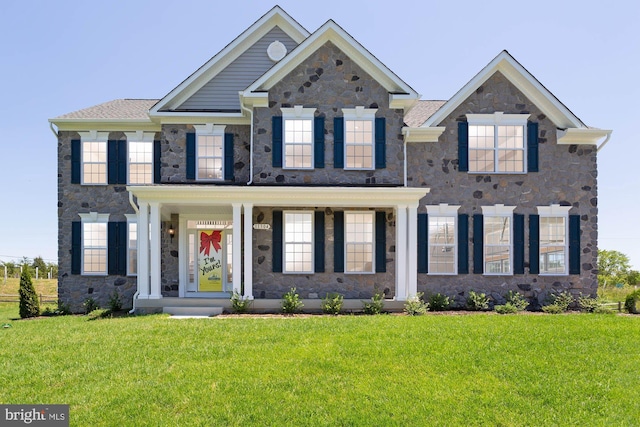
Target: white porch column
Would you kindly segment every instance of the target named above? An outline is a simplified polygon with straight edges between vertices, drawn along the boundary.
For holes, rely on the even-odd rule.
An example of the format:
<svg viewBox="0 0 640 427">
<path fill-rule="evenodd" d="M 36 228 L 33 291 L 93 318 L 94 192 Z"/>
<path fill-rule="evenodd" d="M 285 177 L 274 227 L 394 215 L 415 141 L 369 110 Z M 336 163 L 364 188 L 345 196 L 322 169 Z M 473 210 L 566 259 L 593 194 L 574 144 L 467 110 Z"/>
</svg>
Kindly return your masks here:
<svg viewBox="0 0 640 427">
<path fill-rule="evenodd" d="M 242 203 L 232 203 L 233 211 L 233 226 L 232 249 L 232 287 L 234 292 L 241 293 L 241 278 L 242 272 L 241 259 L 242 249 L 241 242 L 242 228 L 241 213 Z"/>
<path fill-rule="evenodd" d="M 398 205 L 396 208 L 396 297 L 395 299 L 399 301 L 405 301 L 407 298 L 407 205 Z"/>
<path fill-rule="evenodd" d="M 407 269 L 407 296 L 415 296 L 417 292 L 417 209 L 418 205 L 417 204 L 408 207 L 407 231 L 408 235 L 407 258 L 408 256 Z"/>
<path fill-rule="evenodd" d="M 149 225 L 149 205 L 145 202 L 138 201 L 139 208 L 137 220 L 137 281 L 138 299 L 149 299 Z"/>
<path fill-rule="evenodd" d="M 253 299 L 252 288 L 253 290 L 252 281 L 253 262 L 252 253 L 252 246 L 253 216 L 252 218 L 253 210 L 253 204 L 244 203 L 244 208 L 244 281 L 244 298 L 252 300 Z"/>
<path fill-rule="evenodd" d="M 161 291 L 161 238 L 160 203 L 156 202 L 150 202 L 150 287 L 149 299 L 158 299 L 162 298 Z"/>
</svg>

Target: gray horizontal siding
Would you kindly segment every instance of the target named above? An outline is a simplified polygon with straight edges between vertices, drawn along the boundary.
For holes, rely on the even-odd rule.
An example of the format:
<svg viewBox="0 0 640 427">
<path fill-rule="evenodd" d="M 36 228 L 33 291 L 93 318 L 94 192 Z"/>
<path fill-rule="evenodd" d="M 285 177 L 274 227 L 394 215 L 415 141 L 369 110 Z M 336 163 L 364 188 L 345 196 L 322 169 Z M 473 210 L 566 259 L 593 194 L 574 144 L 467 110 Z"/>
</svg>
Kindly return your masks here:
<svg viewBox="0 0 640 427">
<path fill-rule="evenodd" d="M 199 110 L 204 109 L 240 109 L 238 92 L 246 88 L 275 64 L 267 56 L 267 48 L 273 41 L 277 40 L 284 44 L 289 52 L 297 46 L 296 42 L 289 37 L 286 33 L 276 26 L 268 33 L 242 54 L 232 63 L 206 84 L 179 107 L 181 109 Z"/>
</svg>

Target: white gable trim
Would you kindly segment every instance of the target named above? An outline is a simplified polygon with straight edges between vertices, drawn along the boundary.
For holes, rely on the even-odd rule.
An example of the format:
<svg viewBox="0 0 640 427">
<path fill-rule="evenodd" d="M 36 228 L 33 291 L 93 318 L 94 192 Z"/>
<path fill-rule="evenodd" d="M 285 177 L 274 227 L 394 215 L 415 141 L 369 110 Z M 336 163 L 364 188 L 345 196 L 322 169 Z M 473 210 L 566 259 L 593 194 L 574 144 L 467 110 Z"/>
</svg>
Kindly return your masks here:
<svg viewBox="0 0 640 427">
<path fill-rule="evenodd" d="M 304 28 L 278 6 L 275 6 L 239 36 L 197 70 L 150 109 L 150 116 L 162 116 L 161 110 L 177 108 L 254 44 L 276 26 L 280 28 L 299 44 L 310 35 Z"/>
<path fill-rule="evenodd" d="M 577 117 L 505 50 L 497 56 L 421 126 L 428 127 L 438 125 L 449 115 L 481 85 L 498 70 L 533 103 L 559 128 L 586 128 L 585 124 Z"/>
</svg>

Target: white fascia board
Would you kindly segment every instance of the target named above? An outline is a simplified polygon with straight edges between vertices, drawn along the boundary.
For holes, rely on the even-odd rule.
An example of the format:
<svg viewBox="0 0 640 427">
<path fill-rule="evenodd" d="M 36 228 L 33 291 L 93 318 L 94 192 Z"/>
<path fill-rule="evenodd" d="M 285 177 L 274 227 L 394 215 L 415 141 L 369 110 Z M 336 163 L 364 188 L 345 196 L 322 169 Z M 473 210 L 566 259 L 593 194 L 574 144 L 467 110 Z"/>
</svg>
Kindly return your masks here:
<svg viewBox="0 0 640 427">
<path fill-rule="evenodd" d="M 582 128 L 587 127 L 531 74 L 506 51 L 502 51 L 434 114 L 421 126 L 427 127 L 439 124 L 448 116 L 481 85 L 498 70 L 550 119 L 559 128 Z"/>
<path fill-rule="evenodd" d="M 298 44 L 302 43 L 309 35 L 308 31 L 305 29 L 278 6 L 275 6 L 235 39 L 153 106 L 150 112 L 150 116 L 156 116 L 160 110 L 173 109 L 181 105 L 203 86 L 223 70 L 273 28 L 277 25 Z"/>
<path fill-rule="evenodd" d="M 401 130 L 404 137 L 404 142 L 437 142 L 440 136 L 445 131 L 446 127 L 431 127 L 427 128 L 419 127 L 415 128 L 405 126 Z"/>
<path fill-rule="evenodd" d="M 123 119 L 119 120 L 109 119 L 64 119 L 58 120 L 50 118 L 49 122 L 56 125 L 59 131 L 88 131 L 92 130 L 109 131 L 143 131 L 156 132 L 161 131 L 161 126 L 149 120 L 131 119 Z"/>
<path fill-rule="evenodd" d="M 198 113 L 194 112 L 185 113 L 167 112 L 160 113 L 153 119 L 159 124 L 203 124 L 208 123 L 234 125 L 245 125 L 250 124 L 250 119 L 241 113 L 214 113 L 202 112 Z"/>
<path fill-rule="evenodd" d="M 246 108 L 264 108 L 268 107 L 268 92 L 256 92 L 240 91 L 239 94 L 240 100 L 240 104 Z"/>
<path fill-rule="evenodd" d="M 564 130 L 558 129 L 557 132 L 557 143 L 560 145 L 598 145 L 603 138 L 607 138 L 612 132 L 611 130 L 607 130 L 588 128 L 569 128 Z"/>
<path fill-rule="evenodd" d="M 417 103 L 421 95 L 414 96 L 413 94 L 397 94 L 389 93 L 389 107 L 392 109 L 403 109 L 405 114 L 409 112 Z"/>
<path fill-rule="evenodd" d="M 285 186 L 281 187 L 261 186 L 203 186 L 181 185 L 153 185 L 151 186 L 127 186 L 127 190 L 137 197 L 138 201 L 153 202 L 158 202 L 164 205 L 197 206 L 213 206 L 228 205 L 234 203 L 251 203 L 255 206 L 311 207 L 320 206 L 347 207 L 395 207 L 403 205 L 415 204 L 431 190 L 427 188 L 391 187 L 297 187 Z"/>
<path fill-rule="evenodd" d="M 334 21 L 329 20 L 281 61 L 274 66 L 244 91 L 251 92 L 268 90 L 324 44 L 329 41 L 333 43 L 375 80 L 379 83 L 389 92 L 409 95 L 417 100 L 420 95 L 409 86 L 369 52 L 338 25 Z"/>
</svg>

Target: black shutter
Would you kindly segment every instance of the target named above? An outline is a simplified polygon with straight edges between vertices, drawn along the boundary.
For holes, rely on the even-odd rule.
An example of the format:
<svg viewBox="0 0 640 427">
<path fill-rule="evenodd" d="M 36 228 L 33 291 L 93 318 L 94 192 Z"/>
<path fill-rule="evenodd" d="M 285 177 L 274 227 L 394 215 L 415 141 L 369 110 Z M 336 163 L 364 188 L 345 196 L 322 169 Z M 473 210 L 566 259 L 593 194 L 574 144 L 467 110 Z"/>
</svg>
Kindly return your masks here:
<svg viewBox="0 0 640 427">
<path fill-rule="evenodd" d="M 528 122 L 527 127 L 527 168 L 528 172 L 539 172 L 538 135 L 538 123 Z"/>
<path fill-rule="evenodd" d="M 283 272 L 283 212 L 280 210 L 273 210 L 273 221 L 272 240 L 273 244 L 272 253 L 272 272 Z"/>
<path fill-rule="evenodd" d="M 417 229 L 418 236 L 417 237 L 417 251 L 418 273 L 428 273 L 428 214 L 424 213 L 419 213 L 417 220 L 418 220 Z"/>
<path fill-rule="evenodd" d="M 72 242 L 71 249 L 71 274 L 81 274 L 82 244 L 82 225 L 80 221 L 73 221 L 72 223 L 71 238 Z"/>
<path fill-rule="evenodd" d="M 234 181 L 234 135 L 230 133 L 224 133 L 224 180 Z"/>
<path fill-rule="evenodd" d="M 314 268 L 316 273 L 325 272 L 325 216 L 324 211 L 314 211 Z"/>
<path fill-rule="evenodd" d="M 344 272 L 344 212 L 340 211 L 335 211 L 334 214 L 334 272 Z"/>
<path fill-rule="evenodd" d="M 379 118 L 375 118 L 375 169 L 382 169 L 386 168 L 386 119 L 383 117 Z"/>
<path fill-rule="evenodd" d="M 127 275 L 127 263 L 128 241 L 128 222 L 119 222 L 118 225 L 117 241 L 118 251 L 117 268 L 118 274 L 123 276 Z"/>
<path fill-rule="evenodd" d="M 157 140 L 153 142 L 153 184 L 161 184 L 161 141 Z"/>
<path fill-rule="evenodd" d="M 334 168 L 344 168 L 344 119 L 341 117 L 335 117 L 334 120 Z"/>
<path fill-rule="evenodd" d="M 127 140 L 117 141 L 117 184 L 127 184 L 127 165 L 128 161 L 127 150 Z"/>
<path fill-rule="evenodd" d="M 118 140 L 108 140 L 107 143 L 107 180 L 108 184 L 118 184 L 118 167 L 119 163 L 118 154 Z"/>
<path fill-rule="evenodd" d="M 81 184 L 81 140 L 71 140 L 71 184 Z"/>
<path fill-rule="evenodd" d="M 483 215 L 479 214 L 474 214 L 473 217 L 473 271 L 474 274 L 483 274 L 484 272 L 483 240 Z"/>
<path fill-rule="evenodd" d="M 375 251 L 375 272 L 386 272 L 386 216 L 385 212 L 381 211 L 375 211 L 375 224 L 376 234 L 375 238 L 376 242 Z"/>
<path fill-rule="evenodd" d="M 459 214 L 458 217 L 458 274 L 469 274 L 469 255 L 468 242 L 469 238 L 468 219 L 468 214 Z"/>
<path fill-rule="evenodd" d="M 325 148 L 325 138 L 324 121 L 324 117 L 315 117 L 314 120 L 314 168 L 324 168 L 325 166 L 324 154 Z"/>
<path fill-rule="evenodd" d="M 529 274 L 539 274 L 539 215 L 529 215 Z"/>
<path fill-rule="evenodd" d="M 186 178 L 192 180 L 196 178 L 196 133 L 186 133 Z"/>
<path fill-rule="evenodd" d="M 272 167 L 282 167 L 283 143 L 283 120 L 281 116 L 272 116 Z"/>
<path fill-rule="evenodd" d="M 108 234 L 107 238 L 108 250 L 108 275 L 118 275 L 118 227 L 119 223 L 115 222 L 108 222 Z"/>
<path fill-rule="evenodd" d="M 524 215 L 520 214 L 513 214 L 514 228 L 514 252 L 513 256 L 514 264 L 514 274 L 524 274 Z"/>
<path fill-rule="evenodd" d="M 570 215 L 569 218 L 569 274 L 580 274 L 580 256 L 581 252 L 580 243 L 580 215 Z"/>
<path fill-rule="evenodd" d="M 468 172 L 469 168 L 468 145 L 468 122 L 458 122 L 458 170 L 462 172 Z M 474 270 L 475 272 L 475 265 Z"/>
</svg>

